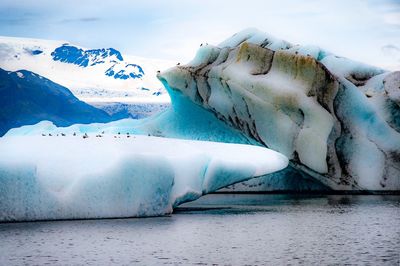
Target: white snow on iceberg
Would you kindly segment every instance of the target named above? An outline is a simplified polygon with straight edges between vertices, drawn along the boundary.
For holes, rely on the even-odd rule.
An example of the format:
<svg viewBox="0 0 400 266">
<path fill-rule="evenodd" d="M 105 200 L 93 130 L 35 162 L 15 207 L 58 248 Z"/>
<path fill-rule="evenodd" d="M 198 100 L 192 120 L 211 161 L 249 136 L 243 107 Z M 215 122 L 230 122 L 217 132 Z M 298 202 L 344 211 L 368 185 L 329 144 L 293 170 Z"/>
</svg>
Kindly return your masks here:
<svg viewBox="0 0 400 266">
<path fill-rule="evenodd" d="M 91 136 L 85 139 L 79 136 L 12 136 L 0 138 L 0 221 L 16 221 L 52 219 L 99 218 L 116 217 L 138 217 L 162 215 L 171 213 L 174 207 L 184 202 L 196 199 L 202 195 L 234 183 L 281 170 L 287 166 L 288 162 L 287 158 L 279 153 L 258 146 L 172 139 L 142 136 L 126 135 L 115 137 L 108 135 L 98 138 Z"/>
</svg>

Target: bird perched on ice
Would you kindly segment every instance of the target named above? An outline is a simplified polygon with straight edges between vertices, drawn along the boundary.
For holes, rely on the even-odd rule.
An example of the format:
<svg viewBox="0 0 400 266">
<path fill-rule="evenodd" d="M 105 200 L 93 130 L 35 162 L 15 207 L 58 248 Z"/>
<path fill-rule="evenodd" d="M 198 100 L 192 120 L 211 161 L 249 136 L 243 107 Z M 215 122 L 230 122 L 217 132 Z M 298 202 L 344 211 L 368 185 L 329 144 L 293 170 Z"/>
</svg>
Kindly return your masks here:
<svg viewBox="0 0 400 266">
<path fill-rule="evenodd" d="M 178 65 L 180 65 L 179 61 L 177 64 Z"/>
<path fill-rule="evenodd" d="M 89 137 L 86 132 L 83 136 L 84 139 Z"/>
</svg>

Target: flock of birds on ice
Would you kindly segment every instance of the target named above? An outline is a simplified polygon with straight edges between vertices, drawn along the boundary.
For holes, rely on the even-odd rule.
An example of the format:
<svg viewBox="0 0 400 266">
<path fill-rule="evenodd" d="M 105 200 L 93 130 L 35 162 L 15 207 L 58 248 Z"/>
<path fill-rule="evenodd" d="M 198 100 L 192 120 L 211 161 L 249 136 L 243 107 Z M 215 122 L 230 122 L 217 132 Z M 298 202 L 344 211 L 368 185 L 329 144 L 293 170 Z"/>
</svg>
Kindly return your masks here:
<svg viewBox="0 0 400 266">
<path fill-rule="evenodd" d="M 64 133 L 54 134 L 54 135 L 50 133 L 48 134 L 46 134 L 42 133 L 41 135 L 45 137 L 46 136 L 52 137 L 53 136 L 62 136 L 64 137 L 68 135 Z M 104 136 L 105 132 L 104 131 L 99 134 L 95 135 L 95 137 L 100 138 Z M 124 135 L 120 133 L 122 132 L 118 132 L 117 135 L 114 135 L 114 138 L 122 138 L 120 137 Z M 89 135 L 86 133 L 85 132 L 82 136 L 83 139 L 85 139 L 89 138 Z M 125 134 L 127 138 L 130 138 L 132 136 L 134 138 L 136 137 L 132 135 L 128 132 Z M 75 132 L 71 135 L 73 136 L 77 136 L 79 135 Z M 148 136 L 151 136 L 149 133 Z"/>
</svg>

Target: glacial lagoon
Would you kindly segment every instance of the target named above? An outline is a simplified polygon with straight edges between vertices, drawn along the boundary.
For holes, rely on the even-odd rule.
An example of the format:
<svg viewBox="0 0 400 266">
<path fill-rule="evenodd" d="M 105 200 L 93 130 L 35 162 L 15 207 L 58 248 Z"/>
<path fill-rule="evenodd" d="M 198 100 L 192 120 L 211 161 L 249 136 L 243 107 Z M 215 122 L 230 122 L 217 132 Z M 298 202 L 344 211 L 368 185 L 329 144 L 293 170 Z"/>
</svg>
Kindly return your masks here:
<svg viewBox="0 0 400 266">
<path fill-rule="evenodd" d="M 170 265 L 283 265 L 312 264 L 399 265 L 400 257 L 400 195 L 296 195 L 274 194 L 210 194 L 196 201 L 182 205 L 170 216 L 146 218 L 83 220 L 13 223 L 0 223 L 0 265 Z"/>
</svg>

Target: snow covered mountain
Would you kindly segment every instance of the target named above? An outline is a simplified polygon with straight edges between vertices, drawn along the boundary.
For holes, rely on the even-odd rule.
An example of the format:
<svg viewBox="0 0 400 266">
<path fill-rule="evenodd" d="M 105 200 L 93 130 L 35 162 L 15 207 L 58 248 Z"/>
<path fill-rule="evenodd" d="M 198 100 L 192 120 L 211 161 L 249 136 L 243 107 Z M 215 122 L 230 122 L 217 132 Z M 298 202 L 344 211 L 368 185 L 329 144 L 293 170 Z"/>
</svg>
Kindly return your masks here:
<svg viewBox="0 0 400 266">
<path fill-rule="evenodd" d="M 63 41 L 55 41 L 8 37 L 0 37 L 0 68 L 10 71 L 17 71 L 23 69 L 36 73 L 70 89 L 76 97 L 87 102 L 121 102 L 125 103 L 134 102 L 170 102 L 169 97 L 161 83 L 156 77 L 157 71 L 162 71 L 174 64 L 169 61 L 157 60 L 123 55 L 117 50 L 112 48 L 90 49 L 83 48 Z"/>
</svg>

